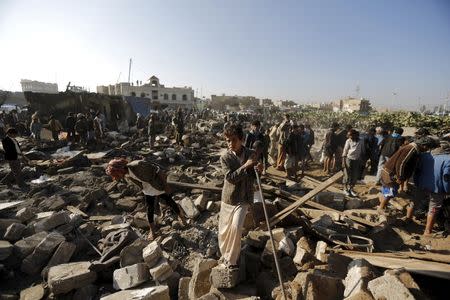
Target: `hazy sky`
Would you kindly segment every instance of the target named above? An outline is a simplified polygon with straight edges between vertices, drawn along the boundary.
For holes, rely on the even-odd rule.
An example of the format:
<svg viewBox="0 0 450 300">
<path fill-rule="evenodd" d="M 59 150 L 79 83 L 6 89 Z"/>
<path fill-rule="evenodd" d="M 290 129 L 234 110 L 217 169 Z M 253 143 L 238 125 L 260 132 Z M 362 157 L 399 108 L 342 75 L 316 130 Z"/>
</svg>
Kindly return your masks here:
<svg viewBox="0 0 450 300">
<path fill-rule="evenodd" d="M 165 86 L 192 86 L 202 96 L 225 93 L 308 102 L 330 101 L 337 98 L 356 95 L 356 86 L 360 85 L 360 95 L 371 99 L 375 106 L 417 108 L 418 103 L 427 104 L 444 103 L 450 95 L 450 0 L 358 0 L 300 1 L 223 0 L 97 1 L 44 1 L 0 0 L 0 89 L 20 90 L 20 78 L 58 83 L 61 91 L 69 83 L 88 87 L 94 92 L 96 85 L 127 81 L 129 57 L 133 59 L 132 79 L 145 81 L 152 75 L 157 75 Z"/>
</svg>

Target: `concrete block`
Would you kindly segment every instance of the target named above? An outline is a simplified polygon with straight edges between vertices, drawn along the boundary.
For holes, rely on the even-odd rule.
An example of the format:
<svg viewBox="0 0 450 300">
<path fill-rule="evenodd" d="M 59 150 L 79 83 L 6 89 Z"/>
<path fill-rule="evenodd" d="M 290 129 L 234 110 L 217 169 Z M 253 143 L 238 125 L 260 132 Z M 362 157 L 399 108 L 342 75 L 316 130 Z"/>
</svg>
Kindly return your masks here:
<svg viewBox="0 0 450 300">
<path fill-rule="evenodd" d="M 316 245 L 316 249 L 315 254 L 316 259 L 317 259 L 322 262 L 326 262 L 327 261 L 327 257 L 326 253 L 327 249 L 327 243 L 323 241 L 318 241 Z"/>
<path fill-rule="evenodd" d="M 209 200 L 204 194 L 200 194 L 194 201 L 194 204 L 199 211 L 202 212 L 206 210 L 207 204 Z"/>
<path fill-rule="evenodd" d="M 407 287 L 395 276 L 390 274 L 385 274 L 385 275 L 372 280 L 368 284 L 368 288 L 372 294 L 375 299 L 403 300 L 404 299 L 415 299 L 414 297 Z"/>
<path fill-rule="evenodd" d="M 173 271 L 171 267 L 166 258 L 162 258 L 151 268 L 150 269 L 150 273 L 152 277 L 156 282 L 160 282 L 164 281 L 170 277 L 173 273 Z"/>
<path fill-rule="evenodd" d="M 36 222 L 34 226 L 35 232 L 48 231 L 61 225 L 66 224 L 70 222 L 70 218 L 69 214 L 65 211 L 61 211 L 55 213 L 48 217 Z"/>
<path fill-rule="evenodd" d="M 186 197 L 179 202 L 179 203 L 181 207 L 185 213 L 186 217 L 190 219 L 194 219 L 198 217 L 200 214 L 200 212 L 194 204 L 194 203 L 190 198 Z"/>
<path fill-rule="evenodd" d="M 2 261 L 6 259 L 12 254 L 13 250 L 13 245 L 8 241 L 0 240 L 0 261 Z"/>
<path fill-rule="evenodd" d="M 5 233 L 4 235 L 4 239 L 12 242 L 16 241 L 22 238 L 22 235 L 26 227 L 26 226 L 20 223 L 13 223 L 7 228 Z"/>
<path fill-rule="evenodd" d="M 289 256 L 293 257 L 295 254 L 295 246 L 293 242 L 288 236 L 285 237 L 279 241 L 278 246 L 278 251 L 280 251 L 284 253 Z"/>
<path fill-rule="evenodd" d="M 351 297 L 361 293 L 368 292 L 367 288 L 368 282 L 374 278 L 374 273 L 372 265 L 364 259 L 354 259 L 348 266 L 348 272 L 344 282 L 345 289 L 344 292 L 344 297 Z"/>
<path fill-rule="evenodd" d="M 263 249 L 265 246 L 269 237 L 265 232 L 261 231 L 249 231 L 245 240 L 246 244 L 259 249 Z"/>
<path fill-rule="evenodd" d="M 23 290 L 20 292 L 20 300 L 38 300 L 43 299 L 45 294 L 45 290 L 42 284 L 37 285 Z"/>
<path fill-rule="evenodd" d="M 211 269 L 210 279 L 211 285 L 216 288 L 231 288 L 236 286 L 239 282 L 239 270 L 238 268 L 230 269 L 226 267 L 223 265 L 219 265 Z"/>
<path fill-rule="evenodd" d="M 143 263 L 139 263 L 137 264 L 131 265 L 118 269 L 113 272 L 113 287 L 117 290 L 123 290 L 138 286 L 138 285 L 149 280 L 149 271 L 147 265 Z"/>
<path fill-rule="evenodd" d="M 40 232 L 30 236 L 18 241 L 14 244 L 14 254 L 20 258 L 23 258 L 27 256 L 32 253 L 35 248 L 48 234 L 48 233 L 44 231 L 45 232 Z"/>
<path fill-rule="evenodd" d="M 146 213 L 144 212 L 137 212 L 134 216 L 133 218 L 132 225 L 138 228 L 145 229 L 149 229 L 149 225 Z"/>
<path fill-rule="evenodd" d="M 95 272 L 91 271 L 89 268 L 91 264 L 90 262 L 72 262 L 74 263 L 69 263 L 51 267 L 48 273 L 48 285 L 52 293 L 56 295 L 63 294 L 67 293 L 71 291 L 88 285 L 92 283 L 96 280 L 97 276 Z"/>
<path fill-rule="evenodd" d="M 36 247 L 31 254 L 26 257 L 22 262 L 21 271 L 29 275 L 36 274 L 40 271 L 50 258 L 55 250 L 61 243 L 65 241 L 65 237 L 59 233 L 53 232 L 47 235 Z"/>
<path fill-rule="evenodd" d="M 297 274 L 297 275 L 291 283 L 291 287 L 292 299 L 303 299 L 307 300 L 312 299 L 330 300 L 337 299 L 343 299 L 343 294 L 344 288 L 341 279 L 324 274 L 316 270 L 317 271 L 302 272 Z"/>
<path fill-rule="evenodd" d="M 139 289 L 133 289 L 120 291 L 100 298 L 100 300 L 159 300 L 170 300 L 169 290 L 168 286 L 162 285 L 160 286 L 147 287 Z"/>
<path fill-rule="evenodd" d="M 189 300 L 189 285 L 191 278 L 192 277 L 182 277 L 179 282 L 178 289 L 178 300 Z"/>
<path fill-rule="evenodd" d="M 149 242 L 148 240 L 141 238 L 136 240 L 131 244 L 123 248 L 120 253 L 120 265 L 122 268 L 131 265 L 139 263 L 144 262 L 143 255 L 143 250 L 147 245 L 148 247 Z"/>
<path fill-rule="evenodd" d="M 217 261 L 212 259 L 202 260 L 204 259 L 198 259 L 195 264 L 193 272 L 192 277 L 189 284 L 189 299 L 196 299 L 208 293 L 211 287 L 210 279 L 211 269 L 217 265 Z"/>
<path fill-rule="evenodd" d="M 33 207 L 25 207 L 17 211 L 16 216 L 16 218 L 20 220 L 22 222 L 26 222 L 34 218 L 37 212 L 37 209 Z"/>
<path fill-rule="evenodd" d="M 163 254 L 161 249 L 156 241 L 155 241 L 153 242 L 152 242 L 147 246 L 143 249 L 142 256 L 144 260 L 144 261 L 148 266 L 150 268 L 154 266 L 162 256 L 162 254 Z"/>
<path fill-rule="evenodd" d="M 77 246 L 73 243 L 64 241 L 58 247 L 54 253 L 48 264 L 49 267 L 69 262 Z"/>
</svg>

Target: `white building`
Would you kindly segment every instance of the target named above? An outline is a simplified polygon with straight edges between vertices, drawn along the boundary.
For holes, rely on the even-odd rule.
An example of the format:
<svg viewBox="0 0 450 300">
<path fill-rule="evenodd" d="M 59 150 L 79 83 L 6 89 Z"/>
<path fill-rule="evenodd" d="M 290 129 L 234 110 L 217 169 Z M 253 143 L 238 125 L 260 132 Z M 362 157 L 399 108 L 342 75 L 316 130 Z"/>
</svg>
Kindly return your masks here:
<svg viewBox="0 0 450 300">
<path fill-rule="evenodd" d="M 24 92 L 34 92 L 45 93 L 54 94 L 58 93 L 58 85 L 55 83 L 48 83 L 37 81 L 25 79 L 22 79 L 20 83 L 21 83 L 23 93 Z"/>
<path fill-rule="evenodd" d="M 149 98 L 154 102 L 158 102 L 163 105 L 191 107 L 195 104 L 194 90 L 190 87 L 166 87 L 160 83 L 158 78 L 155 76 L 151 76 L 148 82 L 142 85 L 130 83 L 126 82 L 105 86 L 97 86 L 97 93 L 112 95 L 133 96 Z"/>
</svg>

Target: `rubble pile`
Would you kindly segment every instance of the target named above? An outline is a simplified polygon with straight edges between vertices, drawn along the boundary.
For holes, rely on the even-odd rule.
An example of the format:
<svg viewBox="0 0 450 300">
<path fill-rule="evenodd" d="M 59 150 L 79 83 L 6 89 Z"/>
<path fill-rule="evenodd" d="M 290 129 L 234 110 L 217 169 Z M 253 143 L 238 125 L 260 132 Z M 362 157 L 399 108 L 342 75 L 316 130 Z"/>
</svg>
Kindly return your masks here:
<svg viewBox="0 0 450 300">
<path fill-rule="evenodd" d="M 63 141 L 43 143 L 38 147 L 26 140 L 21 141 L 32 164 L 24 170 L 25 178 L 32 180 L 30 191 L 2 188 L 0 195 L 1 204 L 17 201 L 16 205 L 0 210 L 0 272 L 2 280 L 1 299 L 257 299 L 283 299 L 275 268 L 274 251 L 280 264 L 286 292 L 289 299 L 422 299 L 424 295 L 419 286 L 405 269 L 375 266 L 370 263 L 370 251 L 401 250 L 411 242 L 395 227 L 396 217 L 378 215 L 374 209 L 377 203 L 375 191 L 369 190 L 360 198 L 345 198 L 340 189 L 331 186 L 318 192 L 313 199 L 279 222 L 273 232 L 276 250 L 270 242 L 260 203 L 256 203 L 246 222 L 241 254 L 238 268 L 228 268 L 221 264 L 217 238 L 221 186 L 223 182 L 219 161 L 220 154 L 225 145 L 220 136 L 221 122 L 197 121 L 195 134 L 187 134 L 184 147 L 175 146 L 170 136 L 158 135 L 155 147 L 149 149 L 147 139 L 139 137 L 130 142 L 130 133 L 107 132 L 104 144 L 80 149 Z M 171 170 L 168 180 L 171 185 L 174 199 L 189 220 L 187 225 L 181 224 L 173 214 L 163 206 L 156 221 L 160 225 L 156 241 L 146 240 L 148 225 L 142 191 L 128 181 L 114 182 L 105 173 L 106 162 L 117 155 L 131 158 L 150 157 Z M 264 177 L 264 191 L 270 218 L 320 185 L 321 181 L 306 177 L 297 183 L 280 179 L 274 170 Z M 359 250 L 367 259 L 354 257 L 350 250 Z M 0 176 L 5 174 L 7 170 L 1 169 Z"/>
</svg>

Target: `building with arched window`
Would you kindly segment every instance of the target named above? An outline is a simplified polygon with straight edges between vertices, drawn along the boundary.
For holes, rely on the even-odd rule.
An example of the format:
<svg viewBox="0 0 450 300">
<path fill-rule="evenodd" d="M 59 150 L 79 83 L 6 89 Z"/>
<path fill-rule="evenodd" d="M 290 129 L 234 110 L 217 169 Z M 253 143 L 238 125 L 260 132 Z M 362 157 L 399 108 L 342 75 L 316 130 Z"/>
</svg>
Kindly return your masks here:
<svg viewBox="0 0 450 300">
<path fill-rule="evenodd" d="M 152 101 L 158 101 L 161 105 L 176 106 L 191 107 L 195 104 L 194 90 L 190 87 L 165 87 L 156 76 L 150 77 L 146 83 L 142 84 L 142 82 L 138 81 L 132 83 L 124 82 L 106 86 L 97 86 L 97 93 L 112 95 L 119 95 L 126 96 L 139 95 Z"/>
</svg>

